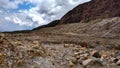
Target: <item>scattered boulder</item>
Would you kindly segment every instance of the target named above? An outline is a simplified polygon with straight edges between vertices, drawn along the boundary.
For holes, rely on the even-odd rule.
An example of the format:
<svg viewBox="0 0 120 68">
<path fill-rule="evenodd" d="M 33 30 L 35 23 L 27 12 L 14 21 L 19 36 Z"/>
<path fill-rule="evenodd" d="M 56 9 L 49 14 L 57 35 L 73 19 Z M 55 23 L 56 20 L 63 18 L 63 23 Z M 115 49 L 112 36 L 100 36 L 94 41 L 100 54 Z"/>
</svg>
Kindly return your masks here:
<svg viewBox="0 0 120 68">
<path fill-rule="evenodd" d="M 82 65 L 85 67 L 91 63 L 92 61 L 93 63 L 93 59 L 88 59 L 84 61 L 83 60 Z"/>
<path fill-rule="evenodd" d="M 114 59 L 114 61 L 115 63 L 119 61 L 119 59 Z"/>
<path fill-rule="evenodd" d="M 86 59 L 88 60 L 84 60 L 82 63 L 85 68 L 89 68 L 98 67 L 102 67 L 103 66 L 102 62 L 98 61 L 100 60 L 94 59 Z"/>
<path fill-rule="evenodd" d="M 120 60 L 118 60 L 116 64 L 120 66 Z"/>
<path fill-rule="evenodd" d="M 99 52 L 95 52 L 93 55 L 93 57 L 97 58 L 101 58 L 101 56 Z"/>
</svg>

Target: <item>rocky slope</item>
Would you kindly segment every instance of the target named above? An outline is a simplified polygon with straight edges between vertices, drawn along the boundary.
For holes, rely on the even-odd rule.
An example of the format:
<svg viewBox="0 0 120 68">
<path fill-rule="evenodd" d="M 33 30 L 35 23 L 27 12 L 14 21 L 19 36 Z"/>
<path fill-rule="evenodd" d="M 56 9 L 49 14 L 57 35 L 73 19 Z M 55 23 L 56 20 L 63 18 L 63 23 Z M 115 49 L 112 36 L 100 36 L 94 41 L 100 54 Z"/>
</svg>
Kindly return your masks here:
<svg viewBox="0 0 120 68">
<path fill-rule="evenodd" d="M 120 16 L 120 7 L 119 9 L 120 5 L 120 0 L 93 0 L 87 3 L 81 4 L 73 9 L 73 10 L 70 11 L 62 17 L 61 22 L 61 24 L 72 23 L 83 21 L 87 21 L 95 19 L 100 19 L 100 18 L 104 19 L 105 18 L 109 18 L 113 17 Z"/>
<path fill-rule="evenodd" d="M 120 17 L 115 17 L 111 18 L 103 19 L 98 19 L 87 22 L 82 22 L 70 24 L 61 25 L 49 28 L 45 28 L 41 30 L 35 30 L 36 33 L 47 33 L 50 34 L 48 33 L 59 34 L 69 34 L 78 35 L 82 34 L 83 35 L 87 35 L 97 37 L 101 37 L 116 38 L 120 38 Z"/>
<path fill-rule="evenodd" d="M 95 20 L 85 23 L 77 23 L 62 25 L 56 26 L 54 27 L 44 28 L 40 30 L 36 30 L 29 33 L 4 33 L 0 38 L 0 59 L 1 57 L 0 64 L 1 68 L 119 68 L 120 66 L 120 26 L 120 18 L 118 17 L 114 17 L 116 18 L 100 19 Z"/>
</svg>

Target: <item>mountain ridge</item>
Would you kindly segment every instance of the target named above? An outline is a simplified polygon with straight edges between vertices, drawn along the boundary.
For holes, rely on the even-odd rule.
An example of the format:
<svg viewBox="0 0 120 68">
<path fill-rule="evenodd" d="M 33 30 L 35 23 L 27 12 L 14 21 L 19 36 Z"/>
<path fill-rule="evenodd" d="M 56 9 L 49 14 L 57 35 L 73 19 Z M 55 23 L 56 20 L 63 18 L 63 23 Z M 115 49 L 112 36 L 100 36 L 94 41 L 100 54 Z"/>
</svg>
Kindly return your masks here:
<svg viewBox="0 0 120 68">
<path fill-rule="evenodd" d="M 83 21 L 81 20 L 88 21 L 101 18 L 103 19 L 104 18 L 109 18 L 113 17 L 120 16 L 120 7 L 119 9 L 120 5 L 120 0 L 92 0 L 92 1 L 81 4 L 71 10 L 61 18 L 61 22 L 59 23 L 64 24 L 73 23 Z"/>
</svg>

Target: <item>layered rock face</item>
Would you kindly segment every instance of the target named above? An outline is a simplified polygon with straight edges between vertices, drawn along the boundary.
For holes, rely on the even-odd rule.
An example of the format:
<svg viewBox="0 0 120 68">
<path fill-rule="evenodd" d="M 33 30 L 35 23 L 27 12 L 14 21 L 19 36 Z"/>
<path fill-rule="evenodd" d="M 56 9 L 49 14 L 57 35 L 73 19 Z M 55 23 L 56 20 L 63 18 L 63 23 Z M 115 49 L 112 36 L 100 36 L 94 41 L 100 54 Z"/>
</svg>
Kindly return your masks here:
<svg viewBox="0 0 120 68">
<path fill-rule="evenodd" d="M 120 0 L 92 0 L 92 1 L 82 4 L 81 4 L 73 9 L 73 10 L 70 11 L 65 15 L 61 18 L 61 23 L 60 21 L 61 24 L 74 23 L 82 21 L 90 21 L 90 20 L 102 18 L 102 19 L 105 18 L 109 18 L 113 17 L 120 16 Z"/>
</svg>

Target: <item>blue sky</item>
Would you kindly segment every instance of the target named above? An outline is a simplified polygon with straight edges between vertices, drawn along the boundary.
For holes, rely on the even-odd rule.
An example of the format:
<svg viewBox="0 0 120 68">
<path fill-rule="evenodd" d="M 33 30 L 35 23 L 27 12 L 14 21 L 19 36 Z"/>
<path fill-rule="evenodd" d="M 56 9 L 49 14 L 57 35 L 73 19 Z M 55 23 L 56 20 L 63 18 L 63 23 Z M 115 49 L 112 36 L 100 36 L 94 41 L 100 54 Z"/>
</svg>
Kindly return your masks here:
<svg viewBox="0 0 120 68">
<path fill-rule="evenodd" d="M 28 10 L 34 7 L 35 7 L 35 5 L 31 3 L 26 2 L 22 2 L 24 3 L 18 5 L 18 9 L 16 10 Z"/>
<path fill-rule="evenodd" d="M 0 0 L 0 31 L 9 31 L 24 30 L 28 30 L 28 29 L 30 30 L 36 27 L 47 24 L 52 21 L 58 19 L 59 19 L 66 13 L 73 8 L 79 4 L 90 1 L 91 0 Z"/>
</svg>

